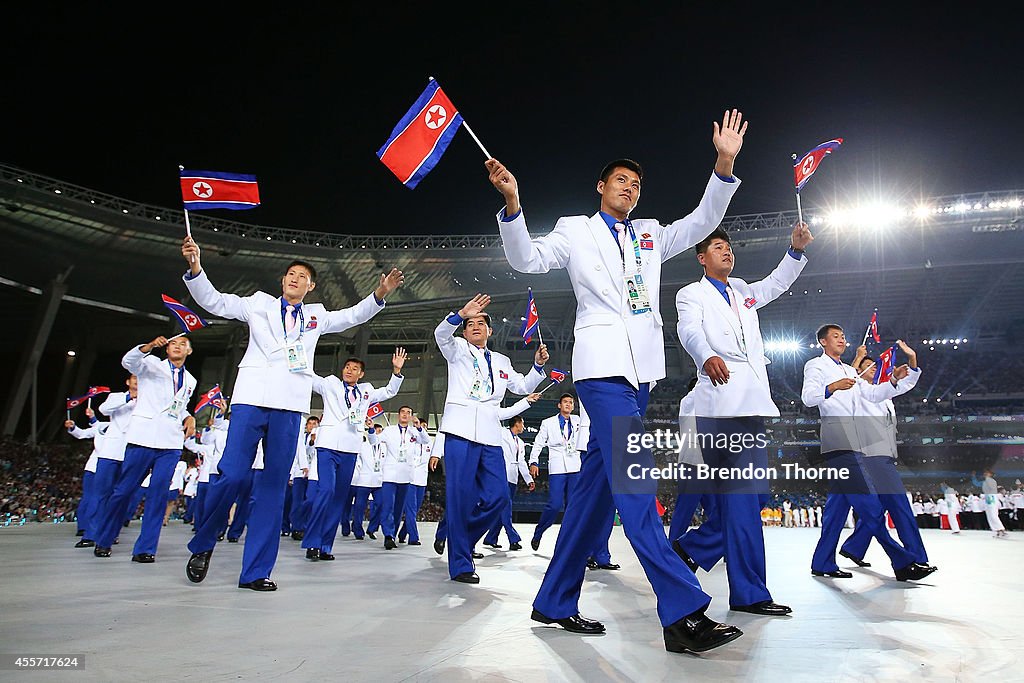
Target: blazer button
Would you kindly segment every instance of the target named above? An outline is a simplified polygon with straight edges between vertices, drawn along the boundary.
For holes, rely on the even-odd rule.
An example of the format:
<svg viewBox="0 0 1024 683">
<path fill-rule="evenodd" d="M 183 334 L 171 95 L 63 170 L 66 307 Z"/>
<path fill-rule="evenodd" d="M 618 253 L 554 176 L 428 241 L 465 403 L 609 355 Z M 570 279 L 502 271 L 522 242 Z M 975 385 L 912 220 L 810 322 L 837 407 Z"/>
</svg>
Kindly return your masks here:
<svg viewBox="0 0 1024 683">
<path fill-rule="evenodd" d="M 599 264 L 595 265 L 595 271 L 600 271 L 602 270 L 602 266 Z"/>
<path fill-rule="evenodd" d="M 602 294 L 604 295 L 608 295 L 609 294 L 609 290 L 606 288 L 602 290 Z"/>
</svg>

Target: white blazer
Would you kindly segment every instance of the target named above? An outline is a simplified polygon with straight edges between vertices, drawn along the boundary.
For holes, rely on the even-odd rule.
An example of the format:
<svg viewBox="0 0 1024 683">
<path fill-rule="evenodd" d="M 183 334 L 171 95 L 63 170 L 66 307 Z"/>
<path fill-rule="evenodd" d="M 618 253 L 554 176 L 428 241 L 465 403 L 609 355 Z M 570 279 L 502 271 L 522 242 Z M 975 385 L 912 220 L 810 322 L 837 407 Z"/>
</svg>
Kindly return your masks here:
<svg viewBox="0 0 1024 683">
<path fill-rule="evenodd" d="M 559 413 L 542 421 L 537 435 L 534 440 L 530 456 L 530 465 L 538 464 L 540 454 L 546 445 L 548 452 L 548 474 L 564 474 L 580 472 L 581 467 L 581 456 L 577 446 L 581 421 L 579 416 L 571 414 L 568 419 L 572 427 L 571 435 L 567 439 L 559 424 Z"/>
<path fill-rule="evenodd" d="M 649 249 L 641 249 L 641 271 L 651 297 L 652 311 L 637 316 L 629 310 L 623 279 L 623 258 L 615 241 L 601 215 L 562 217 L 548 235 L 531 239 L 523 212 L 508 222 L 503 221 L 504 209 L 497 216 L 506 258 L 515 270 L 525 273 L 544 273 L 557 268 L 567 269 L 577 301 L 572 368 L 575 380 L 622 376 L 635 385 L 665 378 L 663 322 L 660 310 L 661 263 L 692 247 L 709 234 L 720 224 L 740 181 L 726 182 L 712 174 L 700 203 L 692 213 L 664 227 L 654 219 L 638 219 L 631 221 L 638 240 L 651 244 Z M 627 263 L 636 268 L 631 246 L 626 253 Z"/>
<path fill-rule="evenodd" d="M 86 462 L 84 467 L 84 471 L 94 473 L 96 472 L 98 453 L 105 433 L 109 428 L 109 422 L 104 422 L 94 421 L 88 428 L 84 429 L 80 428 L 76 425 L 67 431 L 72 437 L 79 440 L 94 439 L 94 448 Z"/>
<path fill-rule="evenodd" d="M 679 290 L 676 296 L 678 319 L 677 331 L 682 345 L 696 364 L 698 381 L 694 391 L 694 412 L 697 417 L 779 416 L 779 412 L 771 397 L 763 346 L 757 310 L 786 292 L 805 267 L 807 260 L 802 254 L 798 261 L 787 253 L 777 267 L 763 280 L 749 284 L 738 278 L 729 277 L 728 281 L 739 312 L 739 319 L 723 295 L 706 277 Z M 725 385 L 714 386 L 704 370 L 704 363 L 714 355 L 722 358 L 731 373 Z"/>
<path fill-rule="evenodd" d="M 587 451 L 589 447 L 590 433 L 590 420 L 589 415 L 581 401 L 577 398 L 577 405 L 579 409 L 580 423 L 578 429 L 578 434 L 576 438 L 576 449 L 579 453 L 581 458 Z"/>
<path fill-rule="evenodd" d="M 138 399 L 131 399 L 129 392 L 116 392 L 108 395 L 106 399 L 99 407 L 99 412 L 110 417 L 110 426 L 107 431 L 98 457 L 123 462 L 125 449 L 127 444 L 127 434 L 132 415 Z"/>
<path fill-rule="evenodd" d="M 188 464 L 180 459 L 176 464 L 169 486 L 169 490 L 174 492 L 175 496 L 184 489 L 185 481 L 185 474 L 188 468 Z"/>
<path fill-rule="evenodd" d="M 879 403 L 863 402 L 862 407 L 865 417 L 862 421 L 866 438 L 863 453 L 867 456 L 873 456 L 897 458 L 897 443 L 896 412 L 892 399 L 887 399 Z M 902 395 L 912 390 L 920 379 L 920 368 L 909 372 L 907 377 L 897 382 L 896 389 L 896 396 Z"/>
<path fill-rule="evenodd" d="M 414 465 L 410 484 L 415 486 L 426 487 L 429 477 L 429 462 L 432 452 L 432 441 L 427 433 L 427 441 L 421 444 L 418 459 Z"/>
<path fill-rule="evenodd" d="M 382 468 L 384 453 L 384 446 L 382 442 L 372 446 L 368 441 L 364 441 L 360 447 L 352 482 L 352 486 L 356 486 L 375 489 L 382 486 L 383 480 Z"/>
<path fill-rule="evenodd" d="M 504 429 L 502 433 L 502 448 L 505 459 L 508 484 L 518 484 L 520 474 L 526 483 L 530 484 L 534 481 L 530 473 L 526 460 L 525 442 L 509 429 Z"/>
<path fill-rule="evenodd" d="M 385 447 L 382 468 L 383 481 L 395 483 L 411 483 L 415 466 L 421 458 L 421 447 L 430 442 L 430 438 L 426 431 L 409 426 L 403 430 L 396 424 L 384 428 L 378 437 Z"/>
<path fill-rule="evenodd" d="M 353 407 L 360 417 L 358 425 L 349 422 L 349 408 L 347 407 L 345 395 L 348 389 L 342 380 L 336 376 L 321 377 L 314 375 L 312 389 L 323 398 L 324 408 L 317 439 L 316 446 L 346 453 L 357 453 L 363 440 L 366 429 L 364 423 L 369 406 L 374 403 L 388 400 L 396 396 L 400 389 L 404 377 L 393 375 L 387 386 L 376 389 L 369 382 L 358 383 L 356 387 L 358 395 Z"/>
<path fill-rule="evenodd" d="M 303 427 L 300 431 L 297 442 L 296 451 L 293 461 L 293 463 L 289 478 L 292 479 L 305 477 L 302 471 L 304 468 L 308 472 L 310 465 L 310 460 L 308 452 L 310 447 L 307 445 L 308 435 Z"/>
<path fill-rule="evenodd" d="M 897 386 L 891 381 L 876 385 L 859 378 L 855 370 L 844 363 L 835 361 L 824 353 L 805 364 L 801 399 L 807 407 L 818 407 L 821 418 L 820 436 L 822 453 L 840 450 L 849 450 L 862 453 L 871 449 L 876 437 L 868 427 L 876 421 L 868 415 L 867 403 L 881 403 L 897 395 Z M 855 379 L 856 383 L 851 389 L 836 391 L 825 398 L 826 387 L 833 382 L 844 378 Z"/>
<path fill-rule="evenodd" d="M 484 374 L 488 369 L 481 350 L 473 348 L 463 337 L 454 335 L 459 326 L 445 318 L 435 329 L 435 339 L 442 354 L 448 363 L 448 390 L 439 432 L 453 434 L 479 444 L 494 446 L 500 446 L 502 427 L 500 423 L 502 412 L 500 405 L 507 390 L 523 395 L 533 392 L 545 376 L 534 367 L 525 376 L 514 370 L 509 357 L 491 350 L 491 373 L 493 377 L 492 394 L 482 400 L 475 400 L 469 396 L 476 377 L 474 358 Z"/>
<path fill-rule="evenodd" d="M 121 366 L 138 377 L 137 404 L 132 414 L 126 436 L 128 443 L 158 449 L 182 449 L 184 440 L 183 421 L 188 414 L 185 408 L 177 418 L 172 418 L 167 412 L 176 395 L 170 363 L 166 360 L 141 352 L 139 346 L 135 346 L 124 355 Z M 196 386 L 196 379 L 182 366 L 184 380 L 179 395 L 188 404 Z"/>
<path fill-rule="evenodd" d="M 232 403 L 309 413 L 315 349 L 321 335 L 340 332 L 366 322 L 383 309 L 372 293 L 356 305 L 339 311 L 329 311 L 320 303 L 304 303 L 301 308 L 303 321 L 301 338 L 307 357 L 308 369 L 303 372 L 289 372 L 284 351 L 285 331 L 281 310 L 281 299 L 259 291 L 247 297 L 220 293 L 210 282 L 204 270 L 197 276 L 183 278 L 192 296 L 201 307 L 212 314 L 249 323 L 249 344 L 239 366 Z M 301 336 L 297 324 L 288 341 L 293 341 Z"/>
</svg>

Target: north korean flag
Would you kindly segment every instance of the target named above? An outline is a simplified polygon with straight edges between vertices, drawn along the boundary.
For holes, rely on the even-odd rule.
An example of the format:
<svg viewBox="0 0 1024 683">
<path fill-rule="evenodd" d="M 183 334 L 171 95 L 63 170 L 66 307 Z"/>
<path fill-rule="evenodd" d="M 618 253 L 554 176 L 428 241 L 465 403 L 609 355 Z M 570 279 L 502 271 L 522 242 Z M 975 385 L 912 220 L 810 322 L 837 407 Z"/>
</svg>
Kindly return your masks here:
<svg viewBox="0 0 1024 683">
<path fill-rule="evenodd" d="M 260 205 L 259 190 L 255 175 L 238 174 L 209 171 L 193 171 L 180 169 L 180 183 L 183 203 L 186 210 L 227 209 L 238 210 L 255 208 Z"/>
<path fill-rule="evenodd" d="M 539 325 L 539 314 L 532 292 L 532 288 L 528 288 L 528 299 L 526 313 L 521 331 L 522 338 L 527 345 L 531 341 L 533 334 L 537 332 Z"/>
<path fill-rule="evenodd" d="M 105 386 L 90 386 L 87 391 L 86 398 L 90 398 L 102 394 L 106 393 L 110 393 L 110 388 Z"/>
<path fill-rule="evenodd" d="M 377 402 L 370 405 L 367 412 L 367 418 L 371 419 L 375 418 L 380 415 L 384 413 L 381 403 Z"/>
<path fill-rule="evenodd" d="M 555 368 L 552 368 L 549 373 L 550 378 L 555 384 L 560 383 L 566 379 L 568 374 L 566 371 L 562 371 Z"/>
<path fill-rule="evenodd" d="M 218 384 L 203 394 L 196 405 L 193 412 L 197 413 L 204 408 L 211 404 L 215 401 L 223 398 L 222 392 Z"/>
<path fill-rule="evenodd" d="M 895 368 L 895 354 L 898 346 L 893 345 L 881 354 L 880 354 L 876 369 L 874 380 L 874 384 L 880 384 L 889 381 Z"/>
<path fill-rule="evenodd" d="M 90 397 L 86 396 L 80 396 L 82 397 L 71 398 L 67 399 L 66 404 L 66 409 L 69 410 L 74 408 L 80 405 L 84 402 Z"/>
<path fill-rule="evenodd" d="M 822 143 L 809 151 L 794 163 L 794 179 L 796 191 L 800 191 L 817 169 L 823 159 L 842 144 L 843 138 L 837 138 L 832 140 Z"/>
<path fill-rule="evenodd" d="M 192 332 L 208 326 L 208 323 L 192 311 L 177 301 L 165 294 L 162 294 L 162 300 L 164 304 L 174 315 L 185 332 Z"/>
<path fill-rule="evenodd" d="M 377 152 L 378 157 L 406 187 L 412 189 L 431 171 L 445 151 L 462 123 L 462 117 L 436 81 L 431 79 L 424 91 L 395 127 L 387 141 Z"/>
<path fill-rule="evenodd" d="M 870 332 L 873 338 L 876 343 L 880 343 L 881 339 L 878 331 L 877 322 L 877 311 L 873 313 L 869 326 Z"/>
</svg>

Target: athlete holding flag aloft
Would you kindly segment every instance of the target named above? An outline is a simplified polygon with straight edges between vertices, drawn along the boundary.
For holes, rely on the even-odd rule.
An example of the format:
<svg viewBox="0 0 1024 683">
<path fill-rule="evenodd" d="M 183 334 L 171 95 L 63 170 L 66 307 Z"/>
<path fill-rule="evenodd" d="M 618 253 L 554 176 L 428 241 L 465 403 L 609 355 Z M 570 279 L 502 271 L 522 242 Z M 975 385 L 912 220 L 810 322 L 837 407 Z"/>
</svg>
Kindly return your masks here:
<svg viewBox="0 0 1024 683">
<path fill-rule="evenodd" d="M 656 511 L 654 492 L 625 493 L 618 485 L 626 480 L 623 454 L 626 439 L 616 439 L 618 454 L 613 453 L 613 419 L 618 423 L 617 437 L 642 431 L 650 383 L 666 377 L 660 297 L 661 263 L 696 245 L 719 225 L 740 182 L 731 173 L 747 127 L 740 112 L 733 110 L 713 125 L 713 143 L 719 155 L 699 206 L 686 217 L 664 226 L 656 220 L 629 220 L 629 215 L 638 202 L 643 176 L 640 165 L 625 158 L 608 163 L 596 182 L 601 208 L 594 216 L 561 217 L 551 233 L 533 240 L 530 236 L 520 203 L 516 179 L 496 158 L 486 161 L 489 179 L 507 203 L 497 217 L 506 257 L 513 268 L 523 273 L 544 273 L 556 268 L 567 268 L 577 301 L 572 368 L 579 397 L 591 417 L 591 449 L 583 462 L 577 492 L 568 505 L 553 556 L 534 605 L 533 619 L 546 623 L 556 623 L 573 632 L 588 634 L 604 632 L 603 624 L 579 616 L 578 602 L 588 557 L 608 528 L 617 507 L 628 537 L 658 597 L 658 610 L 668 651 L 706 651 L 741 636 L 739 629 L 712 621 L 704 613 L 710 601 L 692 572 L 671 549 Z M 637 457 L 654 464 L 650 451 L 642 451 Z"/>
</svg>

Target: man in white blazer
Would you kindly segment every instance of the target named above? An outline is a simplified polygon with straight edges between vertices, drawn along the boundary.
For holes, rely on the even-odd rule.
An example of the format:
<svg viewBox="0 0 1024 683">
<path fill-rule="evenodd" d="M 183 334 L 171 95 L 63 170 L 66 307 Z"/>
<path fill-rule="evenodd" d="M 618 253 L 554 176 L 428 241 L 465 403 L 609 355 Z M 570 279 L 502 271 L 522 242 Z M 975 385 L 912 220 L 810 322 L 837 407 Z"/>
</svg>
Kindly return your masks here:
<svg viewBox="0 0 1024 683">
<path fill-rule="evenodd" d="M 585 634 L 604 632 L 603 624 L 579 618 L 578 601 L 588 558 L 618 510 L 627 535 L 658 597 L 658 611 L 668 651 L 705 651 L 740 637 L 740 630 L 715 623 L 703 614 L 711 598 L 702 592 L 695 577 L 669 545 L 655 503 L 655 489 L 628 494 L 625 438 L 618 439 L 613 450 L 613 420 L 618 419 L 618 436 L 641 432 L 650 384 L 666 376 L 660 295 L 662 263 L 696 244 L 719 225 L 739 184 L 732 171 L 746 128 L 739 111 L 726 112 L 721 125 L 714 123 L 713 141 L 719 156 L 698 208 L 684 218 L 663 226 L 658 220 L 628 219 L 640 196 L 642 170 L 637 163 L 626 159 L 613 161 L 599 174 L 596 189 L 601 198 L 600 211 L 592 216 L 562 217 L 551 233 L 535 239 L 529 235 L 514 176 L 494 158 L 486 162 L 491 182 L 507 202 L 497 218 L 506 258 L 517 272 L 541 274 L 557 268 L 566 268 L 577 300 L 572 367 L 575 389 L 591 416 L 594 453 L 582 466 L 577 493 L 565 513 L 555 551 L 534 604 L 533 619 Z M 643 448 L 637 456 L 653 466 L 653 454 Z"/>
<path fill-rule="evenodd" d="M 319 486 L 306 526 L 302 547 L 306 549 L 306 559 L 313 561 L 335 559 L 332 551 L 346 502 L 349 498 L 352 479 L 359 451 L 363 443 L 369 405 L 389 400 L 398 394 L 404 378 L 402 372 L 407 356 L 405 348 L 397 347 L 392 360 L 393 374 L 387 386 L 376 388 L 369 382 L 362 382 L 365 372 L 365 362 L 358 358 L 349 358 L 342 367 L 341 376 L 314 377 L 313 390 L 323 398 L 324 410 L 316 442 Z"/>
<path fill-rule="evenodd" d="M 263 439 L 266 466 L 253 491 L 259 505 L 251 513 L 238 587 L 261 591 L 276 591 L 277 585 L 269 578 L 277 557 L 280 540 L 280 524 L 288 475 L 294 456 L 303 414 L 309 414 L 316 344 L 322 335 L 341 332 L 368 321 L 383 308 L 385 298 L 402 283 L 402 273 L 396 269 L 380 276 L 376 289 L 356 305 L 340 311 L 329 311 L 320 303 L 303 304 L 303 298 L 315 289 L 316 271 L 311 264 L 295 261 L 288 265 L 281 279 L 282 296 L 275 296 L 259 291 L 246 297 L 218 292 L 202 268 L 200 249 L 190 236 L 184 239 L 181 253 L 190 266 L 183 278 L 195 302 L 212 314 L 245 322 L 249 329 L 248 347 L 240 363 L 232 400 L 232 416 L 227 445 L 219 465 L 222 476 L 211 486 L 207 502 L 210 512 L 188 545 L 192 554 L 185 570 L 190 581 L 197 583 L 205 578 L 218 533 L 215 520 L 222 520 L 254 462 L 257 443 Z"/>
<path fill-rule="evenodd" d="M 161 336 L 148 343 L 131 348 L 122 359 L 122 366 L 137 377 L 137 403 L 131 416 L 126 435 L 127 445 L 121 470 L 100 521 L 94 553 L 97 557 L 110 557 L 112 545 L 128 515 L 132 497 L 150 472 L 150 485 L 147 495 L 147 509 L 156 514 L 145 514 L 133 552 L 133 562 L 154 563 L 170 484 L 175 467 L 181 457 L 184 440 L 195 434 L 195 418 L 187 411 L 197 380 L 184 368 L 185 360 L 193 351 L 188 337 L 183 336 L 169 340 Z M 166 360 L 150 355 L 154 349 L 166 347 Z"/>
<path fill-rule="evenodd" d="M 63 425 L 72 437 L 79 440 L 94 439 L 94 447 L 84 466 L 82 482 L 82 494 L 75 512 L 77 529 L 76 535 L 82 537 L 75 545 L 74 548 L 94 547 L 95 541 L 85 538 L 89 525 L 89 521 L 94 514 L 97 506 L 94 490 L 94 483 L 98 460 L 98 452 L 103 438 L 103 434 L 109 427 L 109 422 L 99 422 L 91 409 L 87 408 L 85 412 L 90 424 L 86 429 L 79 428 L 73 420 L 67 419 Z"/>
<path fill-rule="evenodd" d="M 735 263 L 730 236 L 718 228 L 696 246 L 697 259 L 706 272 L 702 279 L 679 290 L 676 296 L 679 340 L 698 368 L 697 383 L 692 393 L 698 434 L 741 447 L 709 448 L 702 443 L 702 457 L 710 468 L 754 467 L 767 468 L 765 418 L 780 415 L 771 395 L 757 311 L 787 291 L 808 263 L 803 251 L 813 238 L 805 224 L 800 223 L 792 231 L 789 249 L 778 265 L 765 279 L 751 283 L 731 276 Z M 720 531 L 720 543 L 727 567 L 731 609 L 767 616 L 783 616 L 792 612 L 789 607 L 775 603 L 766 585 L 766 565 L 760 512 L 769 494 L 768 479 L 748 482 L 716 478 L 705 493 L 713 494 Z M 675 544 L 687 554 L 686 533 Z"/>
<path fill-rule="evenodd" d="M 509 551 L 522 550 L 521 537 L 512 525 L 512 507 L 520 476 L 521 476 L 531 492 L 535 490 L 535 482 L 526 463 L 525 443 L 520 437 L 524 429 L 524 421 L 522 416 L 515 416 L 511 420 L 507 430 L 502 431 L 502 448 L 505 459 L 509 493 L 509 498 L 500 516 L 491 527 L 483 540 L 484 545 L 497 549 L 501 548 L 498 542 L 499 533 L 503 527 L 510 544 Z"/>
<path fill-rule="evenodd" d="M 548 449 L 548 465 L 549 497 L 532 537 L 531 546 L 536 552 L 539 548 L 543 534 L 554 522 L 558 514 L 565 509 L 574 492 L 581 467 L 581 454 L 577 447 L 581 426 L 580 416 L 573 414 L 576 398 L 571 394 L 565 393 L 560 396 L 558 404 L 559 412 L 542 421 L 532 446 L 529 463 L 531 474 L 536 478 L 539 474 L 539 459 L 544 449 Z"/>
<path fill-rule="evenodd" d="M 429 475 L 428 466 L 432 451 L 432 441 L 429 439 L 420 445 L 419 457 L 414 464 L 409 490 L 407 495 L 403 514 L 404 518 L 397 533 L 398 542 L 404 544 L 408 538 L 408 544 L 412 546 L 421 545 L 417 522 L 417 516 L 425 496 Z M 413 420 L 413 426 L 426 432 L 428 426 L 427 422 L 414 415 Z"/>
<path fill-rule="evenodd" d="M 430 437 L 419 422 L 413 424 L 413 409 L 409 406 L 400 406 L 398 413 L 398 423 L 384 428 L 378 437 L 385 447 L 382 468 L 382 486 L 379 495 L 381 529 L 384 535 L 384 549 L 391 550 L 397 548 L 396 537 L 413 477 L 413 469 L 420 459 L 422 447 L 431 443 Z"/>
<path fill-rule="evenodd" d="M 448 365 L 448 388 L 439 432 L 445 433 L 444 446 L 446 481 L 446 512 L 449 574 L 452 580 L 475 584 L 480 582 L 471 556 L 473 546 L 486 532 L 499 516 L 508 497 L 505 461 L 501 448 L 502 432 L 499 410 L 507 390 L 520 395 L 532 394 L 544 377 L 543 365 L 548 361 L 547 347 L 541 344 L 535 353 L 533 368 L 525 375 L 517 372 L 508 357 L 488 348 L 487 343 L 493 331 L 489 316 L 484 310 L 490 302 L 490 296 L 478 293 L 458 311 L 443 319 L 435 329 L 435 340 Z M 462 336 L 454 336 L 461 327 Z"/>
<path fill-rule="evenodd" d="M 873 384 L 858 376 L 857 370 L 842 362 L 841 357 L 848 345 L 841 325 L 827 324 L 820 327 L 816 335 L 824 353 L 805 364 L 801 398 L 806 407 L 817 407 L 821 417 L 820 432 L 821 454 L 830 468 L 846 468 L 848 478 L 834 480 L 824 508 L 821 536 L 812 557 L 811 575 L 848 579 L 852 574 L 838 568 L 835 559 L 836 540 L 844 526 L 850 506 L 856 511 L 858 520 L 879 543 L 890 558 L 897 581 L 918 580 L 935 571 L 934 567 L 916 562 L 914 554 L 891 537 L 885 522 L 885 513 L 865 460 L 865 453 L 878 436 L 874 429 L 866 429 L 876 421 L 868 416 L 867 403 L 881 403 L 897 395 L 899 383 L 909 375 L 909 367 L 903 364 L 895 369 L 889 381 Z"/>
<path fill-rule="evenodd" d="M 299 437 L 291 471 L 292 499 L 290 517 L 292 531 L 291 536 L 293 540 L 299 541 L 303 540 L 312 502 L 312 497 L 309 490 L 310 474 L 315 463 L 315 448 L 312 443 L 313 433 L 320 423 L 320 417 L 311 414 L 305 421 L 305 427 Z"/>
<path fill-rule="evenodd" d="M 382 425 L 373 422 L 370 426 L 378 437 L 376 444 L 364 443 L 360 450 L 352 485 L 355 494 L 351 511 L 352 532 L 356 540 L 363 540 L 366 535 L 363 524 L 369 499 L 373 496 L 369 526 L 371 530 L 379 528 L 380 520 L 379 492 L 383 484 L 383 462 L 386 451 L 386 445 L 378 439 L 383 430 Z M 370 532 L 371 540 L 376 538 Z"/>
<path fill-rule="evenodd" d="M 892 398 L 879 403 L 864 402 L 865 413 L 863 422 L 866 428 L 872 428 L 878 432 L 876 437 L 869 440 L 864 452 L 866 464 L 881 504 L 892 520 L 900 540 L 906 549 L 914 555 L 915 561 L 921 564 L 928 564 L 929 560 L 908 495 L 896 465 L 898 455 L 897 444 L 896 413 Z M 872 538 L 866 525 L 856 523 L 852 534 L 844 542 L 838 553 L 862 567 L 871 565 L 863 560 Z M 908 375 L 897 383 L 897 396 L 906 394 L 916 386 L 921 376 L 916 354 L 902 339 L 895 343 L 907 355 Z M 866 354 L 866 349 L 862 345 L 853 364 L 861 378 L 876 383 L 877 362 Z M 950 508 L 949 516 L 952 526 L 955 522 L 955 508 Z"/>
</svg>

